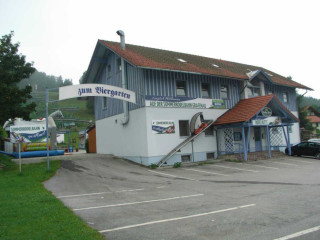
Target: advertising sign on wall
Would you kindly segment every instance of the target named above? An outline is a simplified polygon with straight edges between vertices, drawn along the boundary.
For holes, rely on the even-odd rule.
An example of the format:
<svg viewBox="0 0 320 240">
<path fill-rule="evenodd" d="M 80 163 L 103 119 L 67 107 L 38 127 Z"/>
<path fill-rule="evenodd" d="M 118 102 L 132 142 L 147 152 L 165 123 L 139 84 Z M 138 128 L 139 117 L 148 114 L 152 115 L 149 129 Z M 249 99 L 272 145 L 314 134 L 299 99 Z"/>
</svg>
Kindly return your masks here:
<svg viewBox="0 0 320 240">
<path fill-rule="evenodd" d="M 182 108 L 203 109 L 226 109 L 226 107 L 224 101 L 220 99 L 214 99 L 194 98 L 190 98 L 182 97 L 184 98 L 174 97 L 162 97 L 146 96 L 146 100 L 145 103 L 147 107 L 151 107 L 172 108 Z"/>
<path fill-rule="evenodd" d="M 24 142 L 28 143 L 33 142 L 41 142 L 46 140 L 46 126 L 45 124 L 42 124 L 38 125 L 27 125 L 11 126 L 10 129 L 10 141 L 14 143 L 19 142 Z"/>
<path fill-rule="evenodd" d="M 152 132 L 155 134 L 174 134 L 175 132 L 175 125 L 173 120 L 153 120 L 152 123 Z"/>
<path fill-rule="evenodd" d="M 254 126 L 259 125 L 277 125 L 281 124 L 281 118 L 277 117 L 266 117 L 268 118 L 260 119 L 256 119 L 252 120 L 252 123 Z"/>
</svg>

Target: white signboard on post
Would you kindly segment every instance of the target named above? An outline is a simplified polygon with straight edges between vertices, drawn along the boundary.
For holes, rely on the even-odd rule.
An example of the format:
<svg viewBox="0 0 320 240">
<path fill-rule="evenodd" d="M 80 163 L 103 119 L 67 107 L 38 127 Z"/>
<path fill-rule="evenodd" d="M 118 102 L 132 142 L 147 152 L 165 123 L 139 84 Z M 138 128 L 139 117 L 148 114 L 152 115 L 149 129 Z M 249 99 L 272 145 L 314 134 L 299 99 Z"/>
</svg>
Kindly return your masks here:
<svg viewBox="0 0 320 240">
<path fill-rule="evenodd" d="M 59 88 L 59 100 L 63 100 L 72 98 L 81 97 L 97 96 L 104 97 L 115 98 L 120 100 L 127 101 L 132 103 L 136 103 L 136 97 L 134 92 L 127 89 L 124 89 L 119 87 L 102 84 L 82 84 L 78 85 L 71 85 Z"/>
<path fill-rule="evenodd" d="M 10 129 L 10 141 L 14 143 L 19 142 L 43 142 L 46 138 L 46 125 L 44 124 L 35 124 L 33 125 L 21 125 L 11 126 Z"/>
</svg>

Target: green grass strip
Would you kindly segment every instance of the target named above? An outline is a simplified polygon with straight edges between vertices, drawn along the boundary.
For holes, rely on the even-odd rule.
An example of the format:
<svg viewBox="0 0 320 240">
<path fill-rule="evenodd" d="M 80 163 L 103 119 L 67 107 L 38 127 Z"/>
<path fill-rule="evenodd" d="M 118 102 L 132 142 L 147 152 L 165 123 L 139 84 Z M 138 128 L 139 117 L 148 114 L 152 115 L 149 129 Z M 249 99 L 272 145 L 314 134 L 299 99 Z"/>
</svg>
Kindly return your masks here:
<svg viewBox="0 0 320 240">
<path fill-rule="evenodd" d="M 19 173 L 18 166 L 11 161 L 9 157 L 0 154 L 0 166 L 6 165 L 5 169 L 0 169 L 0 240 L 27 239 L 38 240 L 63 239 L 86 239 L 105 239 L 98 231 L 91 228 L 82 220 L 78 217 L 58 199 L 57 200 L 50 191 L 46 190 L 42 183 L 52 177 L 60 166 L 60 161 L 51 161 L 50 166 L 51 170 L 49 173 L 46 169 L 46 163 L 42 163 L 23 165 L 21 176 Z"/>
</svg>

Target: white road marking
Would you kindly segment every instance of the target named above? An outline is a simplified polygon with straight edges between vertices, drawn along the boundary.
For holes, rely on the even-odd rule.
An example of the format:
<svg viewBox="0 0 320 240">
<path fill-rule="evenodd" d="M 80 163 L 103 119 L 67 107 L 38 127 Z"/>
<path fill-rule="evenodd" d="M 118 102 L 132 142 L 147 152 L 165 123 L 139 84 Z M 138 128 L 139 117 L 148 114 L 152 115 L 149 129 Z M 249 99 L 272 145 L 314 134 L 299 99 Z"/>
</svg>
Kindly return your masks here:
<svg viewBox="0 0 320 240">
<path fill-rule="evenodd" d="M 185 170 L 199 172 L 203 173 L 216 175 L 225 176 L 230 176 L 228 175 L 218 173 L 210 172 L 200 170 L 192 169 L 183 169 Z"/>
<path fill-rule="evenodd" d="M 165 186 L 160 186 L 155 188 L 162 189 L 160 188 L 165 188 Z"/>
<path fill-rule="evenodd" d="M 90 193 L 85 194 L 71 195 L 59 196 L 56 198 L 64 198 L 79 197 L 85 196 L 98 195 L 104 194 L 119 193 L 128 192 L 141 191 L 145 189 L 133 189 L 131 190 L 123 190 L 117 191 L 111 192 L 113 191 L 108 192 L 104 192 Z"/>
<path fill-rule="evenodd" d="M 319 226 L 305 230 L 289 235 L 279 238 L 273 240 L 286 240 L 298 237 L 306 234 L 320 230 L 320 226 Z"/>
<path fill-rule="evenodd" d="M 203 196 L 205 194 L 194 194 L 196 195 L 191 195 L 181 196 L 169 198 L 161 199 L 149 200 L 137 202 L 133 202 L 117 204 L 109 205 L 100 206 L 90 207 L 75 209 L 72 210 L 76 211 L 88 210 L 92 209 L 105 208 L 115 207 L 124 206 L 140 204 L 145 203 L 157 202 L 164 201 L 174 200 L 188 198 Z"/>
<path fill-rule="evenodd" d="M 279 168 L 264 166 L 262 166 L 250 163 L 244 163 L 251 166 L 252 166 L 264 168 L 273 169 L 278 170 Z"/>
<path fill-rule="evenodd" d="M 309 164 L 313 163 L 313 162 L 305 160 L 289 159 L 291 161 L 293 161 L 305 163 L 309 163 Z"/>
<path fill-rule="evenodd" d="M 175 221 L 192 218 L 210 215 L 213 214 L 225 212 L 229 211 L 236 210 L 249 207 L 255 206 L 257 204 L 248 204 L 250 205 L 245 205 L 231 208 L 213 211 L 204 213 L 186 216 L 160 220 L 154 221 L 138 224 L 125 226 L 116 228 L 103 230 L 99 231 L 100 233 L 111 232 L 120 230 L 133 228 L 137 227 L 150 225 L 159 223 L 163 223 L 168 222 Z"/>
<path fill-rule="evenodd" d="M 160 174 L 160 175 L 164 175 L 176 178 L 185 179 L 194 181 L 198 181 L 198 180 L 190 178 L 182 177 L 174 175 L 164 173 L 157 171 L 147 170 L 153 173 Z"/>
<path fill-rule="evenodd" d="M 296 164 L 286 163 L 275 161 L 270 161 L 270 162 L 284 165 L 295 166 L 300 166 Z"/>
<path fill-rule="evenodd" d="M 250 163 L 239 163 L 229 162 L 231 163 L 245 165 L 249 165 L 259 167 L 273 169 L 278 169 L 278 168 L 263 166 L 262 166 Z"/>
<path fill-rule="evenodd" d="M 218 167 L 232 169 L 244 171 L 253 172 L 258 173 L 259 171 L 245 169 L 237 168 L 230 167 L 218 165 L 213 165 L 214 167 Z"/>
</svg>

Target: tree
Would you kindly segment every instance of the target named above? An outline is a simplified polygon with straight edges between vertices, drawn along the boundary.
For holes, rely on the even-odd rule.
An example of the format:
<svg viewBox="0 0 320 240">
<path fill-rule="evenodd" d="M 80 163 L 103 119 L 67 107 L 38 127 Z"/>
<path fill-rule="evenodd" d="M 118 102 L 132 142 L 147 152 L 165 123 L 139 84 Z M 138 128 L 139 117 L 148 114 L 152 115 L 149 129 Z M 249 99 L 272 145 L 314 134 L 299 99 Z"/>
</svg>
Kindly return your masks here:
<svg viewBox="0 0 320 240">
<path fill-rule="evenodd" d="M 297 95 L 297 101 L 298 109 L 300 124 L 300 128 L 304 128 L 304 129 L 312 131 L 313 129 L 313 127 L 310 121 L 307 117 L 307 112 L 303 106 L 302 105 L 303 96 L 301 95 Z"/>
<path fill-rule="evenodd" d="M 10 34 L 2 36 L 0 40 L 0 88 L 1 92 L 0 99 L 0 107 L 1 111 L 0 118 L 0 125 L 2 126 L 7 119 L 12 118 L 18 117 L 23 118 L 27 120 L 29 119 L 29 114 L 35 110 L 36 104 L 33 102 L 27 104 L 27 100 L 32 98 L 30 94 L 32 90 L 31 86 L 27 86 L 23 89 L 19 89 L 17 85 L 22 79 L 28 78 L 36 69 L 32 67 L 33 63 L 26 62 L 24 55 L 18 53 L 19 43 L 11 43 L 14 32 L 11 32 Z"/>
<path fill-rule="evenodd" d="M 79 80 L 79 83 L 82 84 L 83 84 L 83 81 L 87 71 L 84 71 L 82 75 Z"/>
</svg>

